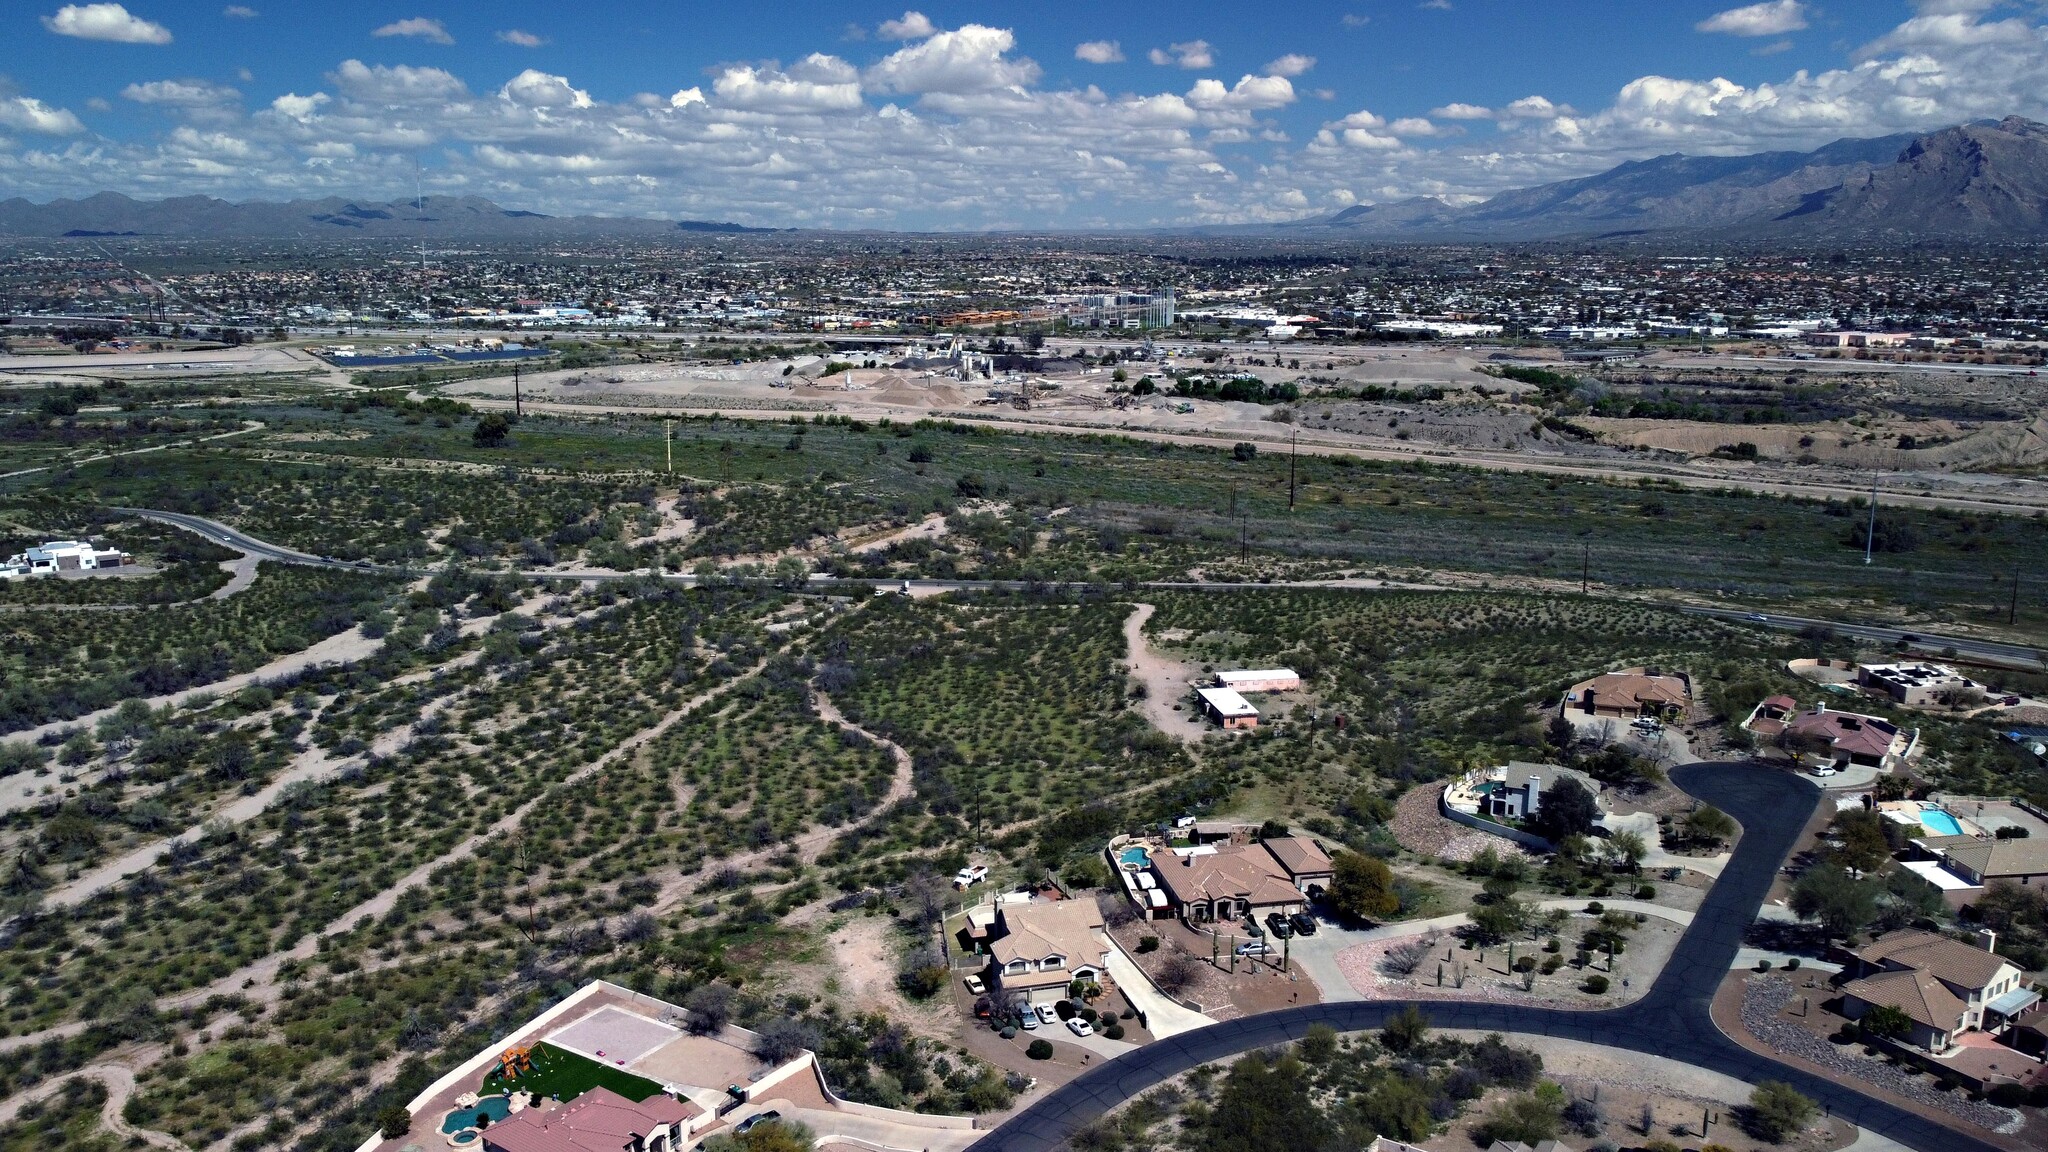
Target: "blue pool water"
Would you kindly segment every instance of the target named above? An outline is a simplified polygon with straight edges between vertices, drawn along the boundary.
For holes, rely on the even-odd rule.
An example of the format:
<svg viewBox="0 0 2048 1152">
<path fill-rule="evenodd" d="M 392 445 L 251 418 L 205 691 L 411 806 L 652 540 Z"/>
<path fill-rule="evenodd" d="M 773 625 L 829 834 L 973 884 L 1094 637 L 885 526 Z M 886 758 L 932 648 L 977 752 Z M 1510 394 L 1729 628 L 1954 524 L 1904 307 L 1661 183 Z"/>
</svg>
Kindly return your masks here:
<svg viewBox="0 0 2048 1152">
<path fill-rule="evenodd" d="M 1954 816 L 1941 809 L 1927 808 L 1920 812 L 1920 821 L 1924 826 L 1939 835 L 1959 835 L 1962 831 L 1958 822 Z"/>
<path fill-rule="evenodd" d="M 464 1129 L 476 1126 L 478 1116 L 487 1116 L 492 1123 L 503 1120 L 509 1113 L 509 1100 L 505 1095 L 483 1097 L 475 1107 L 453 1110 L 447 1115 L 441 1128 L 442 1132 L 452 1134 Z"/>
<path fill-rule="evenodd" d="M 1120 850 L 1119 859 L 1124 866 L 1142 869 L 1149 866 L 1149 852 L 1144 848 L 1137 845 Z"/>
</svg>

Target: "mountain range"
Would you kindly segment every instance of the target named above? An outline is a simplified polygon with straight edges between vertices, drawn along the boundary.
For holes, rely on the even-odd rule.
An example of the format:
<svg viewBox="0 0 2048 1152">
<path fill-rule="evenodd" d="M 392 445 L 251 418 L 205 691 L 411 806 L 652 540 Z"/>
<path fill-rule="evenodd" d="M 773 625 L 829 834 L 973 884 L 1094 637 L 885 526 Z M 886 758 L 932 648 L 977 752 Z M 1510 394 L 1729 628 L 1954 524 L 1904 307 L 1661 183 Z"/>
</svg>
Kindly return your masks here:
<svg viewBox="0 0 2048 1152">
<path fill-rule="evenodd" d="M 1281 224 L 1201 228 L 1194 231 L 1405 241 L 1527 240 L 1655 235 L 1730 241 L 2048 240 L 2048 125 L 2018 117 L 1948 127 L 1928 134 L 1840 140 L 1810 152 L 1776 151 L 1743 156 L 1669 155 L 1622 164 L 1598 175 L 1509 191 L 1467 206 L 1426 197 L 1365 206 Z M 746 233 L 778 231 L 720 222 L 593 216 L 560 217 L 502 207 L 481 197 L 430 197 L 420 201 L 368 202 L 335 198 L 239 204 L 200 195 L 145 202 L 105 191 L 87 198 L 36 204 L 20 197 L 0 202 L 0 237 L 146 236 L 225 239 L 356 236 L 388 239 L 497 241 L 630 235 L 652 238 L 687 233 Z"/>
<path fill-rule="evenodd" d="M 626 235 L 657 236 L 690 233 L 748 233 L 777 231 L 723 222 L 592 216 L 562 217 L 504 208 L 482 197 L 426 197 L 418 201 L 375 202 L 332 198 L 278 202 L 253 201 L 242 203 L 195 195 L 144 202 L 110 191 L 81 199 L 35 204 L 21 197 L 0 201 L 0 237 L 92 237 L 133 236 L 224 239 L 365 237 L 406 240 L 480 240 L 555 239 Z"/>
<path fill-rule="evenodd" d="M 2011 116 L 2003 121 L 1966 124 L 1927 134 L 1840 140 L 1810 152 L 1781 151 L 1729 157 L 1670 155 L 1626 163 L 1589 177 L 1504 192 L 1480 203 L 1458 207 L 1430 197 L 1357 207 L 1280 226 L 1284 232 L 1308 231 L 1388 239 L 1534 239 L 1683 234 L 1726 240 L 1799 239 L 2048 239 L 2048 125 Z"/>
</svg>

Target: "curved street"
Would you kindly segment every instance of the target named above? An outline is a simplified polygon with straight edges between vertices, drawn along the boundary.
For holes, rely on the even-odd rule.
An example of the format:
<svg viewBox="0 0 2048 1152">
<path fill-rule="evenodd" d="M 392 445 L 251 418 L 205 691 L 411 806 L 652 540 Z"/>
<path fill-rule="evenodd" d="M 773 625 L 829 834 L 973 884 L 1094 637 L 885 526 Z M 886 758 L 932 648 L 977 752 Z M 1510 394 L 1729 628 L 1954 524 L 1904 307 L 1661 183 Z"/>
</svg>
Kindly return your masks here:
<svg viewBox="0 0 2048 1152">
<path fill-rule="evenodd" d="M 1776 874 L 1814 810 L 1821 792 L 1803 778 L 1779 769 L 1751 763 L 1703 763 L 1680 766 L 1670 776 L 1687 793 L 1729 812 L 1744 828 L 1739 845 L 1649 994 L 1631 1006 L 1589 1013 L 1488 1003 L 1360 1001 L 1307 1005 L 1231 1020 L 1162 1039 L 1089 1071 L 1024 1108 L 976 1145 L 985 1152 L 1049 1152 L 1123 1101 L 1197 1065 L 1226 1059 L 1256 1048 L 1298 1040 L 1312 1024 L 1323 1023 L 1342 1031 L 1374 1030 L 1412 1003 L 1428 1015 L 1433 1027 L 1543 1035 L 1638 1051 L 1698 1066 L 1750 1083 L 1780 1079 L 1863 1128 L 1921 1152 L 1990 1152 L 1994 1145 L 1843 1085 L 1758 1055 L 1722 1035 L 1710 1017 L 1710 1007 Z"/>
</svg>

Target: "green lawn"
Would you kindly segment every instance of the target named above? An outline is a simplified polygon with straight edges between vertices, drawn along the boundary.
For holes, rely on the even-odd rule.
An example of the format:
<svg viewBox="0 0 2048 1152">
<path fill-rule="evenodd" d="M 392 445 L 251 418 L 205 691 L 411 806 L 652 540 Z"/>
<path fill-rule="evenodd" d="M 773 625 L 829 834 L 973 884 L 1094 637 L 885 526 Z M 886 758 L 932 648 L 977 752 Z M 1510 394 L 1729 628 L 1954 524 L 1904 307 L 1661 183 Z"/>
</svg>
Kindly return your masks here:
<svg viewBox="0 0 2048 1152">
<path fill-rule="evenodd" d="M 660 1084 L 584 1057 L 543 1043 L 533 1046 L 533 1070 L 516 1080 L 506 1080 L 494 1075 L 486 1078 L 480 1092 L 484 1094 L 502 1093 L 511 1090 L 536 1092 L 545 1097 L 557 1097 L 566 1102 L 595 1087 L 605 1087 L 634 1102 L 642 1101 L 660 1091 Z"/>
</svg>

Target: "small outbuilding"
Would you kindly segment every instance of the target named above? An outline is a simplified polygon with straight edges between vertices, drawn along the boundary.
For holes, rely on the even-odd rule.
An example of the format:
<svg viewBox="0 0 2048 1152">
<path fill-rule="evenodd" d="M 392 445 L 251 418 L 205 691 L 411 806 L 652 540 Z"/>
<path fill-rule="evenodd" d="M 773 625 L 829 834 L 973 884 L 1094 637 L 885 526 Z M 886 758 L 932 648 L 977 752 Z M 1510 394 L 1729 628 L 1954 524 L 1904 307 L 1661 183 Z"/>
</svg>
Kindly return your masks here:
<svg viewBox="0 0 2048 1152">
<path fill-rule="evenodd" d="M 1299 674 L 1289 668 L 1260 669 L 1224 671 L 1216 674 L 1217 686 L 1240 692 L 1286 692 L 1300 690 L 1301 684 Z"/>
<path fill-rule="evenodd" d="M 1224 729 L 1255 729 L 1259 720 L 1259 712 L 1235 689 L 1224 687 L 1197 688 L 1196 693 L 1206 714 Z"/>
</svg>

